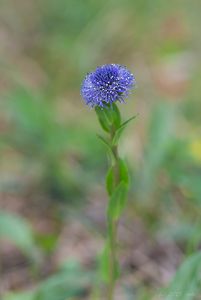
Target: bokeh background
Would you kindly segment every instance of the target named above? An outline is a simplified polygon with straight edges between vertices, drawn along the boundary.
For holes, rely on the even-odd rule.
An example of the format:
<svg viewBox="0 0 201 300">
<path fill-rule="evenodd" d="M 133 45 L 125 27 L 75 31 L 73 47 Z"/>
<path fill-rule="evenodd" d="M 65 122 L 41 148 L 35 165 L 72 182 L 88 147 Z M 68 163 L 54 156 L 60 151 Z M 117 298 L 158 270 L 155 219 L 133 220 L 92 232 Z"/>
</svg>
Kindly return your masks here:
<svg viewBox="0 0 201 300">
<path fill-rule="evenodd" d="M 100 131 L 94 111 L 86 107 L 80 95 L 80 85 L 86 73 L 105 63 L 117 63 L 125 65 L 136 75 L 137 87 L 125 105 L 120 105 L 124 119 L 138 113 L 138 118 L 130 125 L 121 141 L 120 154 L 128 160 L 131 179 L 129 204 L 121 221 L 119 232 L 122 275 L 117 287 L 116 299 L 127 300 L 165 299 L 166 287 L 172 288 L 171 282 L 177 282 L 176 289 L 169 293 L 169 299 L 201 299 L 200 269 L 201 261 L 199 250 L 201 243 L 201 66 L 201 2 L 182 0 L 169 1 L 161 0 L 110 0 L 106 1 L 80 0 L 0 0 L 0 298 L 4 300 L 56 300 L 101 299 L 96 290 L 99 282 L 96 278 L 98 256 L 103 246 L 106 228 L 104 215 L 107 199 L 104 187 L 104 180 L 108 163 L 105 149 L 96 136 Z M 183 271 L 177 272 L 182 264 Z"/>
</svg>

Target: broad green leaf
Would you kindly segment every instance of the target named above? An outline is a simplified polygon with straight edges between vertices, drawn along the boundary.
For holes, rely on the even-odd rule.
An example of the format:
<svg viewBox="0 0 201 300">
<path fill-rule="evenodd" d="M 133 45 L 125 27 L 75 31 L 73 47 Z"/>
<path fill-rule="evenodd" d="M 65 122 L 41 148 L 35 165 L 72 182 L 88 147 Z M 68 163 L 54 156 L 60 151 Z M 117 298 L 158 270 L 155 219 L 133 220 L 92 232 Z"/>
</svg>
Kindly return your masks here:
<svg viewBox="0 0 201 300">
<path fill-rule="evenodd" d="M 181 266 L 173 279 L 171 284 L 166 293 L 164 293 L 165 299 L 172 300 L 182 300 L 197 299 L 196 296 L 200 296 L 201 294 L 201 275 L 200 277 L 201 269 L 201 253 L 199 252 L 198 252 L 186 259 Z"/>
<path fill-rule="evenodd" d="M 5 212 L 0 212 L 0 238 L 6 238 L 10 240 L 23 251 L 28 255 L 31 256 L 33 255 L 35 250 L 36 250 L 35 245 L 35 241 L 33 231 L 29 223 L 28 223 L 22 218 L 12 214 L 9 214 Z"/>
<path fill-rule="evenodd" d="M 124 208 L 126 202 L 128 190 L 128 185 L 124 182 L 122 181 L 116 188 L 112 194 L 109 201 L 108 210 L 108 218 L 114 220 L 118 220 Z"/>
<path fill-rule="evenodd" d="M 116 131 L 112 142 L 113 145 L 117 145 L 120 138 L 123 132 L 129 123 L 130 122 L 136 118 L 138 116 L 136 115 L 132 117 L 126 121 L 122 124 L 121 125 Z"/>
</svg>

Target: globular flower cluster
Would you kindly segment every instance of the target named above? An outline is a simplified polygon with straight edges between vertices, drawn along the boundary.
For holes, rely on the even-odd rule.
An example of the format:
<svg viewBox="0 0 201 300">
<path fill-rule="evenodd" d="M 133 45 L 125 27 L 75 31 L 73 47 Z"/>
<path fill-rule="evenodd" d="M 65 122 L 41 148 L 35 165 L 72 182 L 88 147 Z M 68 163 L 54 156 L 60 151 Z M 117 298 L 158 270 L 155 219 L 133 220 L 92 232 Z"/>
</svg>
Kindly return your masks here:
<svg viewBox="0 0 201 300">
<path fill-rule="evenodd" d="M 126 67 L 116 64 L 107 64 L 96 68 L 94 72 L 89 73 L 85 78 L 82 84 L 81 90 L 81 94 L 87 105 L 91 107 L 100 106 L 98 107 L 103 107 L 107 104 L 111 104 L 116 101 L 123 102 L 128 95 L 130 91 L 135 85 L 135 80 L 134 76 Z"/>
</svg>

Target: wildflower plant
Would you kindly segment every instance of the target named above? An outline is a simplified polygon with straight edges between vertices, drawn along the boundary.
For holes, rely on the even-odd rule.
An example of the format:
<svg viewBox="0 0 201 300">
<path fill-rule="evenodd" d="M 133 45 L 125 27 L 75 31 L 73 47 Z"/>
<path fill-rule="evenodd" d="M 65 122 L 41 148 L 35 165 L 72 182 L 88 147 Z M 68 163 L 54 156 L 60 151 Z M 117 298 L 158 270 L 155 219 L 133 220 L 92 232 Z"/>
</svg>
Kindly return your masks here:
<svg viewBox="0 0 201 300">
<path fill-rule="evenodd" d="M 107 209 L 107 238 L 105 248 L 101 257 L 101 271 L 102 277 L 106 283 L 106 300 L 113 300 L 116 281 L 119 276 L 119 268 L 117 256 L 117 236 L 118 224 L 127 200 L 127 195 L 129 187 L 129 176 L 126 162 L 119 156 L 118 147 L 119 140 L 128 123 L 135 118 L 135 116 L 122 123 L 120 112 L 116 104 L 117 102 L 122 103 L 129 94 L 131 90 L 135 85 L 135 78 L 126 67 L 116 64 L 109 64 L 98 67 L 94 72 L 87 74 L 82 84 L 81 90 L 81 94 L 86 104 L 95 109 L 99 122 L 106 136 L 99 136 L 102 142 L 106 145 L 110 160 L 110 166 L 106 178 L 106 186 L 109 199 Z"/>
</svg>

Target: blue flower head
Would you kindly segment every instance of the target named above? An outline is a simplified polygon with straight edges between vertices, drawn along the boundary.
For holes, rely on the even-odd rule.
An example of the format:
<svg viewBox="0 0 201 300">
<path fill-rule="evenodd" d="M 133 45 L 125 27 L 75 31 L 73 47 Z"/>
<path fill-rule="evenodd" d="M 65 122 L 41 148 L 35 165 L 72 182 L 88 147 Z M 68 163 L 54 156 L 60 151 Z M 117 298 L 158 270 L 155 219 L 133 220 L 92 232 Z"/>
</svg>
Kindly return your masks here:
<svg viewBox="0 0 201 300">
<path fill-rule="evenodd" d="M 81 94 L 87 105 L 91 107 L 100 106 L 98 107 L 103 107 L 107 104 L 111 104 L 116 101 L 123 102 L 128 95 L 130 91 L 135 85 L 135 78 L 126 67 L 116 64 L 107 64 L 96 68 L 94 72 L 89 73 L 85 78 L 82 84 L 81 90 Z"/>
</svg>

